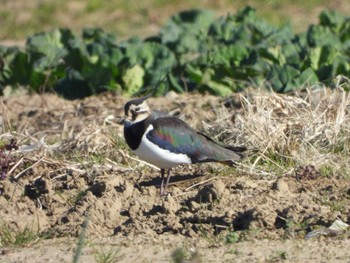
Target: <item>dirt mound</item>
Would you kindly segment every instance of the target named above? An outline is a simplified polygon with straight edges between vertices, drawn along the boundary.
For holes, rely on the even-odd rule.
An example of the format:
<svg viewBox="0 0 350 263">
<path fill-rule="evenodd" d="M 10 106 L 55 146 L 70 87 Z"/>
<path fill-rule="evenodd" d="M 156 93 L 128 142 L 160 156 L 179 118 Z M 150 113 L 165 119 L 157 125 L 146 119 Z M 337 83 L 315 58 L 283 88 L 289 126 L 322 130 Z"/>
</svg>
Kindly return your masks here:
<svg viewBox="0 0 350 263">
<path fill-rule="evenodd" d="M 63 189 L 60 182 L 52 182 L 48 179 L 38 179 L 33 182 L 2 182 L 3 192 L 0 198 L 0 207 L 3 221 L 8 222 L 12 227 L 20 229 L 30 226 L 42 232 L 49 232 L 58 236 L 77 236 L 86 217 L 89 219 L 89 235 L 102 237 L 116 235 L 146 235 L 154 238 L 164 233 L 178 234 L 190 237 L 197 237 L 204 234 L 217 235 L 222 232 L 239 231 L 258 231 L 258 237 L 278 238 L 282 236 L 303 237 L 312 226 L 319 225 L 329 226 L 339 216 L 346 222 L 350 219 L 350 202 L 343 204 L 341 211 L 336 214 L 336 200 L 342 197 L 349 198 L 350 185 L 348 181 L 328 179 L 313 181 L 298 181 L 294 178 L 281 178 L 274 180 L 254 180 L 247 175 L 242 176 L 230 175 L 214 178 L 208 183 L 184 192 L 186 186 L 170 188 L 172 195 L 164 198 L 159 196 L 158 185 L 138 187 L 132 181 L 138 178 L 123 175 L 112 175 L 107 178 L 96 180 L 90 185 L 80 179 L 68 189 Z M 204 178 L 200 177 L 190 183 L 200 182 Z"/>
</svg>

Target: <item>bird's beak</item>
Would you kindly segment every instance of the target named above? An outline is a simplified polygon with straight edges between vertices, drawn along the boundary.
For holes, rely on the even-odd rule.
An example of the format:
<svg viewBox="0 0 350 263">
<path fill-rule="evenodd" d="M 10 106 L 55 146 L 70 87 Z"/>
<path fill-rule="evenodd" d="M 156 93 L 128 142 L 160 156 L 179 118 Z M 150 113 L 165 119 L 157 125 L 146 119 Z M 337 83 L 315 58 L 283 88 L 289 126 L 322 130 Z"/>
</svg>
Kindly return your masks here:
<svg viewBox="0 0 350 263">
<path fill-rule="evenodd" d="M 122 116 L 124 117 L 118 116 L 117 119 L 117 123 L 121 125 L 124 125 L 127 118 L 127 116 Z"/>
</svg>

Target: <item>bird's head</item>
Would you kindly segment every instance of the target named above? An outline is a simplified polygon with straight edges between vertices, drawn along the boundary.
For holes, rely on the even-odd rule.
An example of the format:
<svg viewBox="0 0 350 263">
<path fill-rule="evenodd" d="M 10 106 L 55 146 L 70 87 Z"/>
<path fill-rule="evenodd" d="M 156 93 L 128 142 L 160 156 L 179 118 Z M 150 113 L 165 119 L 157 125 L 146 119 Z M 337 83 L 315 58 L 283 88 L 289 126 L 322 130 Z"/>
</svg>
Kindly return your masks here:
<svg viewBox="0 0 350 263">
<path fill-rule="evenodd" d="M 131 100 L 126 103 L 124 107 L 125 115 L 125 120 L 129 122 L 130 123 L 136 123 L 141 121 L 149 117 L 151 113 L 151 111 L 146 101 L 146 99 L 151 96 L 148 96 L 140 98 Z"/>
</svg>

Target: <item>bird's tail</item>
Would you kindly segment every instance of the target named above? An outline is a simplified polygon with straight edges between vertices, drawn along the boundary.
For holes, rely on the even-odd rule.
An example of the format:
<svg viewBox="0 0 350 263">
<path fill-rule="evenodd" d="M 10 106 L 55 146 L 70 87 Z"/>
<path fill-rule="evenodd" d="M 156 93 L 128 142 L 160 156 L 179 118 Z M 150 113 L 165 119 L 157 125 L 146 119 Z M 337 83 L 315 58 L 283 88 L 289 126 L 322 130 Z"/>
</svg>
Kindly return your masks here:
<svg viewBox="0 0 350 263">
<path fill-rule="evenodd" d="M 207 141 L 212 143 L 210 147 L 209 146 L 207 151 L 211 153 L 207 155 L 212 157 L 210 158 L 211 157 L 205 159 L 205 161 L 213 161 L 221 163 L 227 165 L 232 166 L 236 166 L 239 161 L 246 157 L 247 153 L 247 152 L 251 152 L 251 150 L 244 146 L 235 146 L 227 145 L 223 143 L 216 141 L 204 134 L 200 133 L 199 134 L 203 136 Z"/>
<path fill-rule="evenodd" d="M 228 151 L 232 152 L 225 155 L 231 155 L 232 157 L 232 159 L 223 160 L 219 161 L 221 163 L 230 166 L 236 166 L 238 161 L 242 160 L 246 155 L 245 153 L 247 150 L 247 148 L 243 146 L 242 147 L 238 146 L 224 146 L 223 148 L 226 150 L 230 150 Z"/>
</svg>

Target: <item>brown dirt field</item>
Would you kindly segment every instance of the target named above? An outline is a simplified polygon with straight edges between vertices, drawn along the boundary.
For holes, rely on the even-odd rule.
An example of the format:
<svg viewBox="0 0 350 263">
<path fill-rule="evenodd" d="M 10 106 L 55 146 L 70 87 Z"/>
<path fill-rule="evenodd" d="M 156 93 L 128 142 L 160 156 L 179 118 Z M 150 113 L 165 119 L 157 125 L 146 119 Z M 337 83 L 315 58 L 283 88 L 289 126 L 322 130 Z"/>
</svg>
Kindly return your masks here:
<svg viewBox="0 0 350 263">
<path fill-rule="evenodd" d="M 67 101 L 54 95 L 41 95 L 24 95 L 2 99 L 2 115 L 4 129 L 0 139 L 5 141 L 16 137 L 18 145 L 33 144 L 45 136 L 45 145 L 31 152 L 14 155 L 14 162 L 20 162 L 11 175 L 0 181 L 0 208 L 1 236 L 7 228 L 12 233 L 18 233 L 27 227 L 42 238 L 24 246 L 3 245 L 0 249 L 0 262 L 72 262 L 78 236 L 84 222 L 88 218 L 85 241 L 80 262 L 104 262 L 97 258 L 104 251 L 115 251 L 116 255 L 111 262 L 168 262 L 175 260 L 174 251 L 181 249 L 187 262 L 350 262 L 350 241 L 348 233 L 331 237 L 325 236 L 304 240 L 305 234 L 316 228 L 329 226 L 338 218 L 349 224 L 350 219 L 350 181 L 339 176 L 325 177 L 307 169 L 279 176 L 268 176 L 253 174 L 217 164 L 209 164 L 186 166 L 176 169 L 170 188 L 171 196 L 159 197 L 160 178 L 157 171 L 133 159 L 122 138 L 122 126 L 119 122 L 126 99 L 115 95 L 107 94 L 75 101 Z M 224 103 L 224 99 L 200 95 L 173 95 L 165 98 L 150 98 L 152 108 L 167 111 L 184 119 L 197 129 L 204 130 L 203 123 L 216 119 L 215 108 Z M 237 103 L 226 103 L 231 114 L 241 111 Z M 18 176 L 17 180 L 9 179 Z"/>
</svg>

